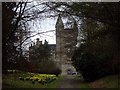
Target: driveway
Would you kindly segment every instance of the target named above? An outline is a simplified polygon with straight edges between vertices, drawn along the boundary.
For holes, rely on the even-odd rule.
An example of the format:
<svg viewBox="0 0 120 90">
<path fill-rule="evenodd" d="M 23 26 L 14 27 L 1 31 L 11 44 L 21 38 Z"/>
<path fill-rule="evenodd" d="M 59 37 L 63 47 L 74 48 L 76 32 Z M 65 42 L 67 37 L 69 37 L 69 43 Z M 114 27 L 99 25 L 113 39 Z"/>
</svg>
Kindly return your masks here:
<svg viewBox="0 0 120 90">
<path fill-rule="evenodd" d="M 61 79 L 60 86 L 59 88 L 79 88 L 79 86 L 80 80 L 75 79 L 73 75 L 69 75 L 65 76 L 65 77 L 62 81 Z"/>
</svg>

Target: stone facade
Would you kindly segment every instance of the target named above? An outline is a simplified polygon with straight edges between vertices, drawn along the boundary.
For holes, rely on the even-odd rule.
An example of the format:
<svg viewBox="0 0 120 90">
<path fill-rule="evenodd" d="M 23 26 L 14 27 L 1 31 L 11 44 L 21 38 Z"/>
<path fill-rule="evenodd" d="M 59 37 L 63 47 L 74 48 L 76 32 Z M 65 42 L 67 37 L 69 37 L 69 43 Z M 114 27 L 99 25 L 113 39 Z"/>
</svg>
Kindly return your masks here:
<svg viewBox="0 0 120 90">
<path fill-rule="evenodd" d="M 62 72 L 61 74 L 63 75 L 67 74 L 67 70 L 71 70 L 70 69 L 75 72 L 76 71 L 74 67 L 73 68 L 72 63 L 71 61 L 72 55 L 74 51 L 75 47 L 77 43 L 77 39 L 78 33 L 77 25 L 74 19 L 73 20 L 73 26 L 72 28 L 68 28 L 64 29 L 64 25 L 62 20 L 60 16 L 59 16 L 57 20 L 55 28 L 56 28 L 56 60 L 59 67 L 61 68 Z"/>
</svg>

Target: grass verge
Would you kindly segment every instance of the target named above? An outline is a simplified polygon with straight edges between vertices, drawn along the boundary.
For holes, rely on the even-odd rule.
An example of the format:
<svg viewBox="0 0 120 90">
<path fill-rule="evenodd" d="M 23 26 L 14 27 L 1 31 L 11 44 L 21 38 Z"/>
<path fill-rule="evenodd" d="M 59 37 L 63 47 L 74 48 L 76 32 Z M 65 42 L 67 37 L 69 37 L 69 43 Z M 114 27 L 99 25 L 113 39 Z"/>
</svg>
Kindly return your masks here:
<svg viewBox="0 0 120 90">
<path fill-rule="evenodd" d="M 77 79 L 80 79 L 81 82 L 79 83 L 79 87 L 82 88 L 119 88 L 120 85 L 118 85 L 120 80 L 120 77 L 119 79 L 118 75 L 113 75 L 104 77 L 100 79 L 96 80 L 92 82 L 83 82 L 83 77 L 82 79 L 81 75 L 80 75 L 73 76 Z M 78 77 L 80 76 L 80 78 Z"/>
<path fill-rule="evenodd" d="M 89 86 L 92 88 L 119 88 L 119 84 L 118 86 L 120 79 L 118 76 L 119 75 L 110 75 L 112 76 L 107 76 L 95 81 L 90 83 Z"/>
<path fill-rule="evenodd" d="M 3 88 L 57 88 L 59 85 L 59 81 L 63 78 L 60 76 L 58 76 L 58 79 L 48 84 L 43 85 L 37 82 L 36 81 L 34 85 L 31 81 L 23 81 L 19 79 L 19 76 L 22 76 L 19 74 L 6 74 L 8 75 L 3 75 L 2 89 Z"/>
</svg>

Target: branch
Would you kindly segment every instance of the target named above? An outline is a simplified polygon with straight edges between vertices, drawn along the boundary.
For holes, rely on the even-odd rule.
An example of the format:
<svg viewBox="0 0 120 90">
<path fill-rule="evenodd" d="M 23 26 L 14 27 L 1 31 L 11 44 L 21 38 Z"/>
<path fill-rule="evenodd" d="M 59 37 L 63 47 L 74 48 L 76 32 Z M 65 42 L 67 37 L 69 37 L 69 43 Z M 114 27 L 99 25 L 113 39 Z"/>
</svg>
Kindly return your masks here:
<svg viewBox="0 0 120 90">
<path fill-rule="evenodd" d="M 18 27 L 18 23 L 19 23 L 24 12 L 25 8 L 27 4 L 27 2 L 25 2 L 25 4 L 23 8 L 23 11 L 21 12 L 22 7 L 20 10 L 21 14 L 19 12 L 19 15 L 14 26 L 14 29 L 12 26 L 11 29 L 13 28 L 13 32 L 12 30 L 11 32 L 8 36 L 8 38 L 5 42 L 1 43 L 4 45 L 12 38 L 12 34 L 16 32 L 14 31 L 16 31 Z M 22 2 L 21 4 L 23 4 Z"/>
<path fill-rule="evenodd" d="M 34 35 L 28 37 L 24 39 L 21 43 L 22 44 L 27 40 L 32 37 L 36 37 L 34 36 L 45 33 L 52 32 L 56 30 L 48 30 L 50 31 L 41 32 Z M 21 45 L 19 43 L 19 45 L 17 47 Z"/>
<path fill-rule="evenodd" d="M 25 10 L 25 12 L 37 6 L 42 5 L 42 3 L 35 5 Z"/>
</svg>

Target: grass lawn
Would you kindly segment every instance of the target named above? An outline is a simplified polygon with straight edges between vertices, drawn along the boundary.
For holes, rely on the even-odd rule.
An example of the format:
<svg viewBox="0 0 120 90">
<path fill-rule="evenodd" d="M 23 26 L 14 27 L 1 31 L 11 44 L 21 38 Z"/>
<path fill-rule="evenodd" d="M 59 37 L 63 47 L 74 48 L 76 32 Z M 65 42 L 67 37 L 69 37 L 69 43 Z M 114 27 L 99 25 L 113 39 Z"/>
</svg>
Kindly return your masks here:
<svg viewBox="0 0 120 90">
<path fill-rule="evenodd" d="M 22 76 L 19 74 L 6 74 L 8 75 L 3 75 L 2 88 L 57 88 L 59 84 L 59 80 L 63 79 L 62 78 L 62 76 L 58 76 L 58 79 L 48 84 L 43 85 L 37 82 L 36 81 L 34 85 L 31 81 L 23 81 L 19 79 L 19 76 Z"/>
<path fill-rule="evenodd" d="M 58 79 L 48 84 L 43 85 L 37 82 L 36 81 L 34 85 L 31 81 L 23 81 L 19 79 L 19 76 L 23 75 L 21 74 L 6 74 L 8 75 L 3 75 L 2 86 L 2 88 L 59 88 L 59 87 L 61 80 L 63 80 L 65 76 L 58 76 Z M 119 80 L 118 75 L 114 75 L 110 76 L 107 76 L 93 82 L 85 83 L 87 82 L 81 82 L 83 81 L 78 82 L 79 87 L 82 88 L 89 88 L 87 89 L 92 88 L 118 88 L 119 84 L 118 86 L 118 82 L 120 79 Z M 73 76 L 77 79 L 79 78 L 77 76 Z"/>
<path fill-rule="evenodd" d="M 100 79 L 96 80 L 92 82 L 87 83 L 89 82 L 80 82 L 79 85 L 80 88 L 118 88 L 120 85 L 118 85 L 120 80 L 120 78 L 118 78 L 118 75 L 110 75 L 112 76 L 107 76 Z M 74 76 L 74 77 L 79 79 L 78 76 Z M 82 79 L 81 78 L 81 80 L 82 80 Z"/>
<path fill-rule="evenodd" d="M 92 88 L 119 88 L 120 85 L 117 85 L 120 84 L 119 81 L 120 81 L 120 77 L 119 79 L 118 75 L 110 75 L 112 76 L 107 76 L 95 81 L 90 83 L 89 86 Z"/>
<path fill-rule="evenodd" d="M 96 80 L 92 82 L 87 83 L 89 82 L 81 82 L 80 84 L 80 88 L 119 88 L 119 84 L 118 86 L 120 79 L 119 77 L 118 79 L 118 75 L 110 75 L 112 76 L 107 76 L 100 79 Z"/>
</svg>

